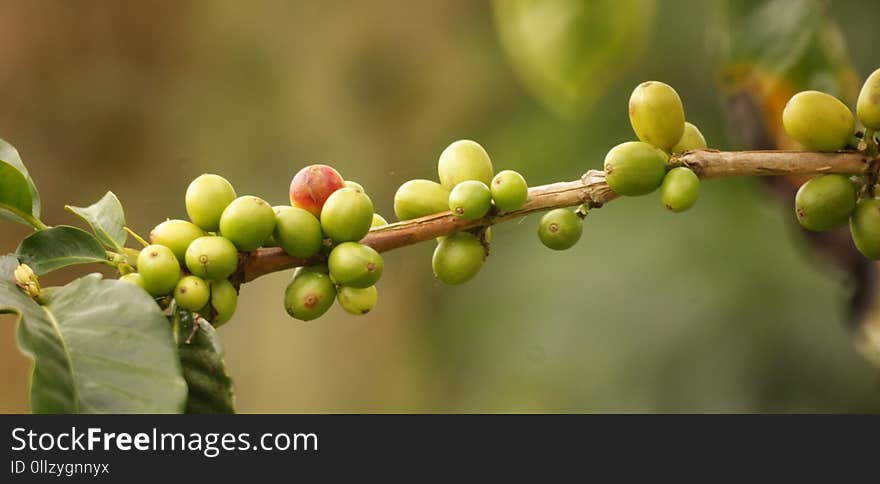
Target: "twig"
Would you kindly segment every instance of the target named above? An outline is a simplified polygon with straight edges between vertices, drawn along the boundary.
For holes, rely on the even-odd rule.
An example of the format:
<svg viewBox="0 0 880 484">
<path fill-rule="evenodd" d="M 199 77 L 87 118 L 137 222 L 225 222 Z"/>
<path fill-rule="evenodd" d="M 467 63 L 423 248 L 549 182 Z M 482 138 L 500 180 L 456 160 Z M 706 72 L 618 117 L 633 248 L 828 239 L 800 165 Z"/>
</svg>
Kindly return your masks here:
<svg viewBox="0 0 880 484">
<path fill-rule="evenodd" d="M 504 213 L 491 212 L 480 220 L 466 221 L 457 218 L 448 211 L 430 215 L 421 218 L 374 228 L 361 242 L 382 252 L 414 244 L 466 229 L 491 225 L 518 218 L 533 212 L 584 204 L 594 208 L 600 207 L 617 197 L 605 181 L 604 171 L 590 170 L 578 180 L 536 186 L 529 189 L 529 199 L 521 209 Z M 670 159 L 670 165 L 690 167 L 700 178 L 707 179 L 740 176 L 805 175 L 829 173 L 864 174 L 872 165 L 872 159 L 860 152 L 823 153 L 787 151 L 749 151 L 727 152 L 711 150 L 695 150 Z M 242 256 L 239 272 L 235 277 L 238 283 L 247 282 L 270 273 L 320 262 L 325 258 L 320 256 L 307 260 L 298 259 L 287 255 L 279 248 L 262 248 Z"/>
</svg>

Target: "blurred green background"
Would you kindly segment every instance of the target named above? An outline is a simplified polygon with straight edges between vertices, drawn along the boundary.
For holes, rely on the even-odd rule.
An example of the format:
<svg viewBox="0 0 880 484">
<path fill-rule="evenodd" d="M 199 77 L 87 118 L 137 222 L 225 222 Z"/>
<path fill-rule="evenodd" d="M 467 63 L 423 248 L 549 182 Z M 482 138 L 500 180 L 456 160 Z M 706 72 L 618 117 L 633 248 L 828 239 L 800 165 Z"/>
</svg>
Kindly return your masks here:
<svg viewBox="0 0 880 484">
<path fill-rule="evenodd" d="M 688 118 L 700 126 L 713 148 L 734 148 L 726 137 L 711 38 L 718 2 L 663 0 L 656 3 L 654 28 L 624 20 L 651 12 L 637 1 L 615 21 L 625 30 L 614 55 L 598 59 L 587 77 L 597 83 L 580 116 L 561 117 L 531 94 L 500 40 L 491 3 L 470 0 L 414 1 L 399 0 L 343 1 L 64 2 L 0 0 L 0 136 L 18 147 L 41 191 L 47 224 L 76 223 L 63 204 L 87 205 L 112 189 L 124 203 L 130 225 L 142 234 L 167 217 L 184 218 L 183 193 L 190 180 L 205 171 L 223 174 L 241 194 L 259 195 L 273 204 L 285 203 L 290 176 L 307 163 L 327 162 L 366 187 L 380 213 L 392 218 L 392 196 L 398 185 L 411 178 L 436 178 L 436 157 L 453 139 L 472 138 L 486 146 L 497 169 L 517 169 L 534 185 L 576 178 L 587 169 L 599 167 L 608 148 L 633 137 L 625 114 L 629 92 L 640 80 L 657 79 L 674 85 L 683 98 Z M 274 274 L 243 287 L 237 316 L 221 330 L 241 412 L 625 412 L 880 411 L 877 373 L 853 348 L 845 323 L 848 290 L 840 273 L 814 261 L 790 214 L 754 179 L 705 182 L 697 207 L 679 216 L 665 212 L 656 195 L 618 201 L 589 215 L 581 244 L 563 254 L 544 249 L 535 234 L 538 215 L 495 228 L 492 254 L 481 273 L 465 287 L 446 287 L 432 279 L 429 243 L 388 253 L 378 308 L 365 317 L 351 317 L 336 307 L 321 320 L 305 324 L 286 317 L 281 298 L 291 272 Z M 860 77 L 877 67 L 879 4 L 841 1 L 832 3 Z M 12 317 L 0 315 L 0 412 L 26 412 L 30 362 L 16 350 Z M 4 222 L 0 228 L 0 250 L 11 253 L 28 229 Z M 84 270 L 64 270 L 43 282 L 62 283 Z"/>
</svg>

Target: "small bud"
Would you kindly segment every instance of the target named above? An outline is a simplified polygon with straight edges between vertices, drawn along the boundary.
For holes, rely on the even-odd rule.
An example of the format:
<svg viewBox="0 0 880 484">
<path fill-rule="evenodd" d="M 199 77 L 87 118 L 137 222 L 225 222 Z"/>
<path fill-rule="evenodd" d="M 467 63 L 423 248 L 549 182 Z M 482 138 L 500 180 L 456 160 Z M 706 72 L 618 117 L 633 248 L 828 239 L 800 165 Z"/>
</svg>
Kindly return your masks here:
<svg viewBox="0 0 880 484">
<path fill-rule="evenodd" d="M 36 276 L 32 269 L 26 264 L 20 264 L 14 271 L 15 280 L 18 285 L 24 285 L 36 281 Z"/>
<path fill-rule="evenodd" d="M 14 270 L 14 277 L 17 286 L 30 297 L 35 299 L 39 298 L 40 292 L 40 287 L 38 279 L 33 270 L 26 264 L 21 264 Z"/>
</svg>

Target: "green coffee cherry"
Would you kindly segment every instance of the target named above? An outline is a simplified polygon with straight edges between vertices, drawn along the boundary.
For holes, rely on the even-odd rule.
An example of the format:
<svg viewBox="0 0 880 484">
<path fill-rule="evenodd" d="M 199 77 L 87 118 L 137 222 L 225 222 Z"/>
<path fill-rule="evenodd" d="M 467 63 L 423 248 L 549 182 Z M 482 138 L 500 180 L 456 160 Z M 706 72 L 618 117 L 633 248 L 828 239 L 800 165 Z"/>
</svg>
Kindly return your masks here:
<svg viewBox="0 0 880 484">
<path fill-rule="evenodd" d="M 215 328 L 219 327 L 227 322 L 233 315 L 237 307 L 238 295 L 234 287 L 229 281 L 223 280 L 210 281 L 210 286 L 211 294 L 210 303 L 215 313 L 212 323 Z"/>
<path fill-rule="evenodd" d="M 503 170 L 496 175 L 492 180 L 490 187 L 492 198 L 497 209 L 501 212 L 508 212 L 517 210 L 523 206 L 528 198 L 528 185 L 522 175 L 515 171 L 511 170 Z"/>
<path fill-rule="evenodd" d="M 230 203 L 222 213 L 219 225 L 221 235 L 229 239 L 241 251 L 252 251 L 259 247 L 273 232 L 275 224 L 275 212 L 267 202 L 258 197 L 252 196 L 241 196 Z"/>
<path fill-rule="evenodd" d="M 153 244 L 142 249 L 138 259 L 138 271 L 141 276 L 144 288 L 153 296 L 161 296 L 166 295 L 173 291 L 180 277 L 180 266 L 172 250 L 163 245 Z"/>
<path fill-rule="evenodd" d="M 554 250 L 565 250 L 570 248 L 576 244 L 582 236 L 583 224 L 582 220 L 574 211 L 563 208 L 548 211 L 540 220 L 538 230 L 538 236 L 542 243 L 547 247 Z"/>
<path fill-rule="evenodd" d="M 788 135 L 808 150 L 833 152 L 844 148 L 853 134 L 854 128 L 854 118 L 848 107 L 838 99 L 828 94 L 817 91 L 804 91 L 798 93 L 789 100 L 783 111 L 783 126 Z"/>
<path fill-rule="evenodd" d="M 476 220 L 486 215 L 491 207 L 492 198 L 490 190 L 484 183 L 474 180 L 468 180 L 460 183 L 454 187 L 450 194 L 448 202 L 448 206 L 452 213 L 459 218 L 466 220 Z"/>
<path fill-rule="evenodd" d="M 479 180 L 488 186 L 491 182 L 494 172 L 491 160 L 483 147 L 474 141 L 470 140 L 459 140 L 451 144 L 441 153 L 438 163 L 438 172 L 440 181 L 444 188 L 451 190 L 460 183 L 467 180 Z"/>
<path fill-rule="evenodd" d="M 343 286 L 338 289 L 337 299 L 341 307 L 347 312 L 351 314 L 360 315 L 366 314 L 372 310 L 377 303 L 378 297 L 378 292 L 375 286 L 370 286 L 366 288 L 355 288 Z"/>
<path fill-rule="evenodd" d="M 372 223 L 373 205 L 370 199 L 363 193 L 351 188 L 342 188 L 332 193 L 325 203 L 321 212 L 320 222 L 324 233 L 336 243 L 361 240 L 368 232 Z"/>
<path fill-rule="evenodd" d="M 137 262 L 140 252 L 140 250 L 135 249 L 125 247 L 127 248 L 123 248 L 123 252 L 122 252 L 125 257 L 126 262 L 132 267 L 136 268 Z"/>
<path fill-rule="evenodd" d="M 680 140 L 671 150 L 672 153 L 681 153 L 698 149 L 703 149 L 707 148 L 707 144 L 705 138 L 697 127 L 691 123 L 686 122 L 683 134 Z"/>
<path fill-rule="evenodd" d="M 413 219 L 448 210 L 448 202 L 450 191 L 439 184 L 429 180 L 418 179 L 408 181 L 399 187 L 394 197 L 394 211 L 398 219 L 402 221 Z"/>
<path fill-rule="evenodd" d="M 177 258 L 180 263 L 184 263 L 186 250 L 192 241 L 207 234 L 196 225 L 190 222 L 182 220 L 166 220 L 155 227 L 150 234 L 150 241 L 154 244 L 160 244 L 169 247 Z"/>
<path fill-rule="evenodd" d="M 374 212 L 371 224 L 371 228 L 374 227 L 378 227 L 386 225 L 388 225 L 388 223 L 386 219 L 380 215 Z"/>
<path fill-rule="evenodd" d="M 186 191 L 185 202 L 187 214 L 194 223 L 206 231 L 218 231 L 220 219 L 224 210 L 236 197 L 235 191 L 231 184 L 223 177 L 212 174 L 203 174 L 191 182 Z"/>
<path fill-rule="evenodd" d="M 305 259 L 314 256 L 321 250 L 323 243 L 323 236 L 321 224 L 309 211 L 296 207 L 285 206 L 276 208 L 276 221 L 273 238 L 278 245 L 288 254 L 294 257 Z"/>
<path fill-rule="evenodd" d="M 346 180 L 344 183 L 344 188 L 350 188 L 362 194 L 368 198 L 372 204 L 372 200 L 366 192 L 362 185 L 354 181 Z"/>
<path fill-rule="evenodd" d="M 880 130 L 880 69 L 877 69 L 869 76 L 863 85 L 858 98 L 857 105 L 857 115 L 862 124 L 867 128 L 876 131 Z"/>
<path fill-rule="evenodd" d="M 638 196 L 647 194 L 652 192 L 661 185 L 666 172 L 667 155 L 661 150 L 649 144 L 642 142 L 625 142 L 614 147 L 606 155 L 604 165 L 606 176 L 606 181 L 611 189 L 618 194 L 626 196 Z"/>
<path fill-rule="evenodd" d="M 328 275 L 311 271 L 300 271 L 285 290 L 284 306 L 288 314 L 298 320 L 307 321 L 313 320 L 321 316 L 331 307 L 336 295 L 335 286 Z"/>
<path fill-rule="evenodd" d="M 234 273 L 237 268 L 239 259 L 237 250 L 233 243 L 224 237 L 218 236 L 205 236 L 194 240 L 187 249 L 185 256 L 186 266 L 192 274 L 206 279 L 217 280 L 225 279 Z"/>
<path fill-rule="evenodd" d="M 693 206 L 696 202 L 699 194 L 699 179 L 693 171 L 685 167 L 677 167 L 669 171 L 664 178 L 660 191 L 661 197 L 661 201 L 668 210 L 678 213 L 686 210 Z"/>
<path fill-rule="evenodd" d="M 374 285 L 382 275 L 384 265 L 382 257 L 371 247 L 353 242 L 346 242 L 334 247 L 328 258 L 328 266 L 332 280 L 341 285 L 358 288 L 364 288 Z"/>
<path fill-rule="evenodd" d="M 476 236 L 467 232 L 458 232 L 445 237 L 438 245 L 433 253 L 432 266 L 435 277 L 446 284 L 455 285 L 463 283 L 473 278 L 482 267 L 486 253 L 482 244 Z"/>
<path fill-rule="evenodd" d="M 313 264 L 315 265 L 297 267 L 294 272 L 293 278 L 295 278 L 302 272 L 315 272 L 323 274 L 328 275 L 330 274 L 328 264 L 326 263 Z"/>
<path fill-rule="evenodd" d="M 199 277 L 190 275 L 182 278 L 178 282 L 174 291 L 174 298 L 180 308 L 187 310 L 192 311 L 197 311 L 203 308 L 208 304 L 210 297 L 210 290 L 207 282 Z"/>
<path fill-rule="evenodd" d="M 681 140 L 685 127 L 685 117 L 682 103 L 678 94 L 670 85 L 657 81 L 647 81 L 636 87 L 629 100 L 629 118 L 634 131 L 639 140 L 666 151 L 670 150 Z"/>
<path fill-rule="evenodd" d="M 802 185 L 796 194 L 795 205 L 797 219 L 803 227 L 813 231 L 823 231 L 846 224 L 856 205 L 856 192 L 853 184 L 845 175 L 830 174 L 828 175 L 820 175 L 811 179 Z"/>
<path fill-rule="evenodd" d="M 849 222 L 852 239 L 857 249 L 866 257 L 876 260 L 880 259 L 880 199 L 862 199 L 858 203 Z"/>
<path fill-rule="evenodd" d="M 360 183 L 350 180 L 345 180 L 344 183 L 344 187 L 351 188 L 352 188 L 362 193 L 366 193 L 364 188 Z"/>
<path fill-rule="evenodd" d="M 133 272 L 121 276 L 118 280 L 133 284 L 145 290 L 146 290 L 142 277 L 139 273 Z"/>
</svg>

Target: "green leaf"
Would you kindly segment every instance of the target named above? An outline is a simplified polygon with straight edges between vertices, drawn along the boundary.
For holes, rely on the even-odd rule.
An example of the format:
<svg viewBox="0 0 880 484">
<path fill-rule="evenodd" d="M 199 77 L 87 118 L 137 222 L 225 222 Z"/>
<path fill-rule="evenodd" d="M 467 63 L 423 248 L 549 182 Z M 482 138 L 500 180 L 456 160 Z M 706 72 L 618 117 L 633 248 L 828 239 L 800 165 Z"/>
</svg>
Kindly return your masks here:
<svg viewBox="0 0 880 484">
<path fill-rule="evenodd" d="M 595 0 L 587 2 L 582 0 L 497 0 L 493 2 L 497 29 L 502 45 L 520 79 L 536 98 L 555 113 L 564 116 L 578 116 L 587 113 L 612 82 L 638 60 L 645 46 L 652 26 L 655 7 L 655 0 Z"/>
<path fill-rule="evenodd" d="M 181 310 L 177 312 L 176 327 L 180 360 L 183 368 L 183 374 L 189 389 L 185 413 L 235 413 L 234 394 L 232 380 L 227 374 L 224 359 L 224 352 L 215 328 L 205 321 L 194 323 L 192 312 Z M 194 324 L 199 326 L 193 332 Z"/>
<path fill-rule="evenodd" d="M 38 219 L 40 215 L 40 198 L 35 185 L 16 148 L 0 138 L 0 161 L 10 166 L 21 175 L 20 177 L 12 175 L 6 172 L 7 168 L 0 166 L 0 218 L 3 218 L 28 225 L 33 224 L 26 220 L 26 214 Z M 14 199 L 15 203 L 7 206 L 7 191 L 10 191 L 10 199 Z M 22 194 L 25 190 L 28 194 L 27 198 Z M 22 187 L 22 177 L 25 182 Z M 23 203 L 26 198 L 27 204 Z"/>
<path fill-rule="evenodd" d="M 0 217 L 29 225 L 31 224 L 24 219 L 31 215 L 32 200 L 30 191 L 26 179 L 23 174 L 12 165 L 0 160 Z"/>
<path fill-rule="evenodd" d="M 742 18 L 731 42 L 728 46 L 731 50 L 730 57 L 760 60 L 769 66 L 778 65 L 783 71 L 794 61 L 800 58 L 808 47 L 825 14 L 815 0 L 776 0 L 758 3 L 735 1 L 730 3 L 730 14 Z"/>
<path fill-rule="evenodd" d="M 846 102 L 853 101 L 859 86 L 842 34 L 829 13 L 827 2 L 820 0 L 774 0 L 759 2 L 739 0 L 729 0 L 726 14 L 721 17 L 724 24 L 713 29 L 724 54 L 725 67 L 723 80 L 727 83 L 753 84 L 760 83 L 768 84 L 766 91 L 785 91 L 789 96 L 800 90 L 819 89 L 841 98 Z M 786 98 L 775 101 L 784 104 Z"/>
<path fill-rule="evenodd" d="M 718 20 L 709 30 L 719 48 L 721 71 L 719 76 L 737 144 L 748 149 L 797 149 L 801 148 L 785 132 L 782 125 L 782 112 L 788 100 L 799 91 L 814 89 L 829 93 L 852 105 L 857 95 L 860 84 L 852 65 L 842 33 L 829 12 L 828 3 L 822 0 L 728 0 L 716 15 Z"/>
<path fill-rule="evenodd" d="M 13 282 L 13 272 L 19 263 L 13 255 L 0 256 L 0 313 L 16 314 L 20 317 L 17 335 L 20 349 L 35 361 L 30 390 L 31 410 L 36 413 L 178 413 L 184 409 L 187 392 L 170 325 L 153 299 L 144 291 L 135 285 L 115 280 L 103 280 L 99 274 L 92 274 L 78 279 L 63 287 L 42 289 L 43 306 L 26 296 Z"/>
<path fill-rule="evenodd" d="M 28 264 L 38 276 L 69 265 L 92 263 L 102 263 L 108 260 L 105 250 L 94 236 L 78 228 L 69 226 L 59 226 L 38 231 L 23 239 L 15 253 L 21 263 Z"/>
<path fill-rule="evenodd" d="M 108 191 L 99 201 L 87 207 L 77 207 L 66 204 L 65 209 L 79 216 L 90 226 L 99 240 L 108 247 L 121 252 L 127 239 L 127 233 L 124 229 L 125 225 L 125 218 L 123 208 L 119 200 L 112 191 Z"/>
</svg>

